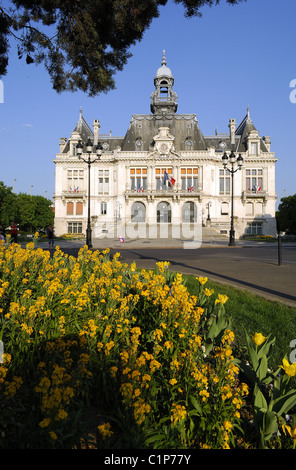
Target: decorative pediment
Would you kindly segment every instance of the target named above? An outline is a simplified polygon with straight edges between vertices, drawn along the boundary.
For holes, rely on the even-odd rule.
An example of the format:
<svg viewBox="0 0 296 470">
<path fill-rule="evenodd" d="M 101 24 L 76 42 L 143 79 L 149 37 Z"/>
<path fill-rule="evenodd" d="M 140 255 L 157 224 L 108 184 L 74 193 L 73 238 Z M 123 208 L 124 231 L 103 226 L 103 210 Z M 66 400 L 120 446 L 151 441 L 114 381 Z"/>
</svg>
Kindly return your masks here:
<svg viewBox="0 0 296 470">
<path fill-rule="evenodd" d="M 155 150 L 161 155 L 167 155 L 171 152 L 174 151 L 174 143 L 175 137 L 170 134 L 169 132 L 169 128 L 167 127 L 161 127 L 159 128 L 159 132 L 154 138 L 155 146 Z"/>
</svg>

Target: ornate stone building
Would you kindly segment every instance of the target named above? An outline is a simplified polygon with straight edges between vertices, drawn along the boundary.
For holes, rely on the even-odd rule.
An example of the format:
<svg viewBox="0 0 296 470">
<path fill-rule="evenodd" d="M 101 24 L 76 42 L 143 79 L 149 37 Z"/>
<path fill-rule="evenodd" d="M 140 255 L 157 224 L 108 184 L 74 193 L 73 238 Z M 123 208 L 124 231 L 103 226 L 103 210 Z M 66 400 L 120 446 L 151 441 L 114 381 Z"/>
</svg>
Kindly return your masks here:
<svg viewBox="0 0 296 470">
<path fill-rule="evenodd" d="M 209 226 L 216 233 L 228 234 L 230 226 L 231 200 L 231 174 L 223 167 L 222 158 L 225 151 L 228 155 L 232 150 L 243 157 L 243 167 L 234 176 L 234 227 L 237 238 L 247 234 L 276 234 L 275 217 L 275 157 L 270 148 L 270 137 L 261 138 L 251 119 L 249 110 L 239 126 L 234 119 L 230 119 L 228 125 L 229 133 L 204 136 L 195 114 L 177 114 L 178 101 L 177 94 L 173 90 L 174 78 L 164 56 L 154 78 L 154 90 L 151 95 L 151 114 L 134 114 L 124 137 L 100 134 L 100 122 L 96 118 L 91 129 L 84 119 L 81 110 L 78 122 L 69 139 L 63 137 L 60 141 L 60 150 L 55 159 L 55 231 L 57 235 L 68 233 L 86 233 L 88 197 L 88 166 L 77 157 L 76 146 L 81 141 L 86 153 L 86 142 L 90 139 L 94 158 L 97 144 L 101 144 L 102 152 L 99 160 L 91 165 L 90 180 L 90 209 L 93 238 L 108 237 L 149 237 L 166 236 L 191 239 L 202 226 Z"/>
</svg>

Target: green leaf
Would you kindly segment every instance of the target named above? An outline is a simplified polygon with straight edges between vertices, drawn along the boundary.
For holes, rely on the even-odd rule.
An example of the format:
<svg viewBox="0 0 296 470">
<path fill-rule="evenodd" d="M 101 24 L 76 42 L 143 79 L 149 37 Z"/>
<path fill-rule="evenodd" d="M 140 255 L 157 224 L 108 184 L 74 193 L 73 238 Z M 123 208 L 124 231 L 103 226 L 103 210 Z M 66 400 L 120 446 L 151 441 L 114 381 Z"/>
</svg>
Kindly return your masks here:
<svg viewBox="0 0 296 470">
<path fill-rule="evenodd" d="M 295 404 L 296 406 L 296 390 L 294 389 L 292 390 L 291 390 L 286 394 L 278 398 L 274 401 L 273 410 L 279 415 L 281 415 L 288 412 Z"/>
<path fill-rule="evenodd" d="M 254 344 L 249 335 L 247 334 L 246 333 L 247 344 L 251 362 L 254 370 L 256 372 L 259 364 L 257 355 L 255 350 L 254 349 Z"/>
<path fill-rule="evenodd" d="M 278 430 L 277 416 L 276 415 L 274 412 L 266 412 L 264 416 L 264 436 L 266 440 L 269 440 Z"/>
<path fill-rule="evenodd" d="M 262 392 L 258 388 L 258 390 L 255 396 L 254 405 L 255 409 L 262 411 L 267 411 L 268 407 L 266 400 Z"/>
<path fill-rule="evenodd" d="M 266 377 L 267 371 L 267 358 L 265 354 L 261 359 L 257 372 L 257 375 L 260 381 L 261 381 Z"/>
<path fill-rule="evenodd" d="M 197 399 L 193 396 L 191 394 L 190 399 L 190 400 L 192 404 L 199 414 L 202 414 L 202 409 L 200 404 Z"/>
</svg>

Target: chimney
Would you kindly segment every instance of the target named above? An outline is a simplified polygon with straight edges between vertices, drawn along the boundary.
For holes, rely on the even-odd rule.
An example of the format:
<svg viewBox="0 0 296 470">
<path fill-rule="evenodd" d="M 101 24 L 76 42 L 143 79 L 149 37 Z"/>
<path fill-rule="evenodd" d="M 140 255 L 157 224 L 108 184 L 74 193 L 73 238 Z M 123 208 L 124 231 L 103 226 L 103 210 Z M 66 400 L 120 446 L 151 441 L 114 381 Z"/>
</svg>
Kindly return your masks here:
<svg viewBox="0 0 296 470">
<path fill-rule="evenodd" d="M 94 145 L 97 145 L 98 141 L 99 130 L 100 128 L 100 123 L 98 119 L 96 119 L 93 121 L 94 137 Z"/>
<path fill-rule="evenodd" d="M 268 151 L 270 152 L 271 141 L 269 136 L 264 136 L 263 139 L 265 145 Z"/>
<path fill-rule="evenodd" d="M 228 126 L 230 130 L 230 141 L 231 145 L 235 145 L 235 136 L 236 122 L 233 118 L 229 120 L 229 126 Z"/>
<path fill-rule="evenodd" d="M 67 139 L 65 136 L 64 138 L 60 138 L 59 147 L 60 145 L 60 153 L 62 153 L 67 143 Z"/>
</svg>

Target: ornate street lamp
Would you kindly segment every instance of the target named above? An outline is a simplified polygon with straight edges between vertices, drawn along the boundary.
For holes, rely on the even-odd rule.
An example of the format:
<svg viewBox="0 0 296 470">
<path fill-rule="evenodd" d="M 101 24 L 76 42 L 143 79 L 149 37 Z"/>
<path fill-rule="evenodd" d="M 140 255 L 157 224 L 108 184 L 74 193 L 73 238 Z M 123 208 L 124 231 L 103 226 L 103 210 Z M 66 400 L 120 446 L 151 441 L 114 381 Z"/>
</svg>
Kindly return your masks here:
<svg viewBox="0 0 296 470">
<path fill-rule="evenodd" d="M 88 164 L 88 216 L 87 220 L 86 239 L 86 244 L 90 250 L 92 247 L 92 232 L 91 228 L 90 205 L 90 170 L 91 166 L 94 162 L 99 161 L 102 153 L 102 146 L 99 141 L 95 148 L 96 157 L 91 160 L 91 153 L 93 153 L 93 145 L 89 138 L 86 144 L 86 152 L 88 155 L 87 160 L 82 157 L 83 150 L 83 146 L 80 140 L 76 146 L 77 156 L 78 154 L 78 159 L 83 161 Z"/>
<path fill-rule="evenodd" d="M 230 172 L 231 176 L 231 226 L 230 231 L 229 246 L 235 246 L 235 242 L 234 219 L 233 211 L 234 203 L 234 193 L 233 176 L 236 171 L 241 170 L 243 163 L 243 159 L 240 153 L 237 159 L 233 151 L 232 150 L 229 157 L 229 161 L 231 165 L 231 168 L 227 168 L 228 158 L 228 157 L 225 151 L 222 160 L 224 169 L 226 169 Z M 237 164 L 237 168 L 234 168 L 235 161 Z"/>
</svg>

